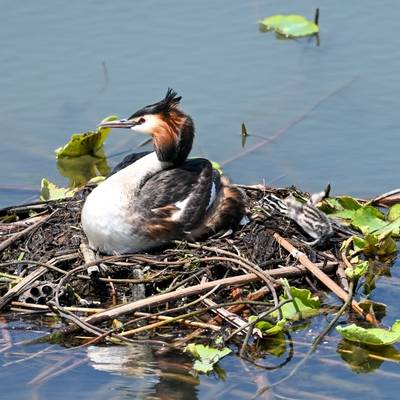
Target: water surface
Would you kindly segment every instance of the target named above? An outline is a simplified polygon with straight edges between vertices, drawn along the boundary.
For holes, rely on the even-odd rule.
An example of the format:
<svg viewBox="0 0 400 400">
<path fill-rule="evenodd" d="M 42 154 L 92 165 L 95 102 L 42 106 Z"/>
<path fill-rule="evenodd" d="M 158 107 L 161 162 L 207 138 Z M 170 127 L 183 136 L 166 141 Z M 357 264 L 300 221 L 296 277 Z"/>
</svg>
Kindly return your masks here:
<svg viewBox="0 0 400 400">
<path fill-rule="evenodd" d="M 225 171 L 234 181 L 242 183 L 273 182 L 281 186 L 295 184 L 305 190 L 320 190 L 330 181 L 334 193 L 348 193 L 359 196 L 374 196 L 397 186 L 400 139 L 398 129 L 400 53 L 398 49 L 398 15 L 400 4 L 393 0 L 382 3 L 370 0 L 352 2 L 267 0 L 176 1 L 112 2 L 101 1 L 67 2 L 44 0 L 37 2 L 3 0 L 0 34 L 2 39 L 0 86 L 1 149 L 0 166 L 0 206 L 26 201 L 35 193 L 43 176 L 65 186 L 66 180 L 57 172 L 53 150 L 68 140 L 71 133 L 94 128 L 103 117 L 114 113 L 124 118 L 141 106 L 159 100 L 170 86 L 183 96 L 183 106 L 194 118 L 198 132 L 193 152 L 224 164 Z M 293 360 L 281 368 L 268 372 L 229 356 L 220 364 L 228 372 L 225 383 L 213 376 L 192 378 L 188 368 L 182 367 L 177 374 L 162 374 L 163 366 L 173 371 L 172 360 L 155 360 L 151 350 L 144 350 L 149 367 L 143 373 L 135 365 L 129 370 L 109 372 L 106 368 L 97 368 L 86 352 L 68 352 L 82 364 L 45 382 L 29 384 L 38 373 L 62 358 L 64 349 L 56 348 L 54 355 L 12 365 L 2 369 L 0 379 L 9 399 L 34 398 L 120 399 L 138 396 L 163 398 L 162 393 L 176 392 L 179 398 L 243 398 L 255 392 L 258 378 L 273 382 L 288 374 L 305 349 L 296 344 Z M 338 339 L 333 332 L 306 366 L 276 392 L 291 398 L 395 398 L 398 364 L 385 361 L 373 372 L 354 373 L 337 352 Z M 313 40 L 283 41 L 258 30 L 256 20 L 275 13 L 297 13 L 312 17 L 317 5 L 321 10 L 321 42 L 319 48 Z M 390 304 L 385 322 L 389 325 L 399 314 L 394 299 L 399 295 L 396 280 L 384 279 L 371 297 Z M 144 138 L 127 132 L 111 134 L 106 147 L 108 155 L 131 151 Z M 244 121 L 250 134 L 244 150 L 288 127 L 277 140 L 242 157 L 240 126 Z M 13 328 L 13 341 L 34 334 Z M 3 364 L 21 357 L 6 351 L 0 360 Z M 115 156 L 109 162 L 115 164 L 122 156 Z M 315 321 L 318 333 L 322 321 Z M 398 278 L 395 265 L 391 273 Z M 309 343 L 314 332 L 311 324 Z M 39 349 L 24 349 L 29 353 Z M 304 332 L 298 336 L 304 341 Z"/>
</svg>

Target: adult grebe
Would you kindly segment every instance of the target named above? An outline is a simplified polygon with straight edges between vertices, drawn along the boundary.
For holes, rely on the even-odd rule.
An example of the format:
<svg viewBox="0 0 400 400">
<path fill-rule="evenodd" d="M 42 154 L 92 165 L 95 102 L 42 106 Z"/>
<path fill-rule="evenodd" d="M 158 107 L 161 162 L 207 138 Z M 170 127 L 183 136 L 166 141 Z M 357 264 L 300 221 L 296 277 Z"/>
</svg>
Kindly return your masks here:
<svg viewBox="0 0 400 400">
<path fill-rule="evenodd" d="M 184 239 L 195 240 L 237 225 L 244 214 L 244 199 L 240 190 L 232 186 L 226 177 L 221 177 L 208 160 L 200 158 L 186 160 L 192 148 L 194 133 L 194 126 L 191 117 L 180 110 L 178 106 L 180 99 L 173 90 L 168 89 L 165 98 L 158 102 L 140 109 L 127 119 L 103 123 L 99 126 L 114 128 L 130 128 L 136 131 L 149 133 L 153 137 L 154 151 L 126 157 L 115 169 L 116 172 L 95 188 L 87 198 L 82 211 L 82 226 L 92 248 L 108 254 L 121 254 L 141 251 L 157 247 L 175 239 Z"/>
</svg>

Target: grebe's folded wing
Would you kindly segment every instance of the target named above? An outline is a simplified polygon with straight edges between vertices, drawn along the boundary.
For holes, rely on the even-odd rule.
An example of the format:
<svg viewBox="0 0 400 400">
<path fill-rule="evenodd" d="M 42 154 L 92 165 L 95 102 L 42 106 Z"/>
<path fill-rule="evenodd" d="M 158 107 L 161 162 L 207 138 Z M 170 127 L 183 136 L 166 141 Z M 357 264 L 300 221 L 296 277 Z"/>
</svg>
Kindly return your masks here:
<svg viewBox="0 0 400 400">
<path fill-rule="evenodd" d="M 158 173 L 146 181 L 139 194 L 141 206 L 151 212 L 154 217 L 159 217 L 169 218 L 177 223 L 182 224 L 184 230 L 189 229 L 198 224 L 205 215 L 212 202 L 217 196 L 220 181 L 218 173 L 213 169 L 210 161 L 203 159 L 192 159 L 186 161 L 181 165 L 168 170 L 164 170 Z"/>
</svg>

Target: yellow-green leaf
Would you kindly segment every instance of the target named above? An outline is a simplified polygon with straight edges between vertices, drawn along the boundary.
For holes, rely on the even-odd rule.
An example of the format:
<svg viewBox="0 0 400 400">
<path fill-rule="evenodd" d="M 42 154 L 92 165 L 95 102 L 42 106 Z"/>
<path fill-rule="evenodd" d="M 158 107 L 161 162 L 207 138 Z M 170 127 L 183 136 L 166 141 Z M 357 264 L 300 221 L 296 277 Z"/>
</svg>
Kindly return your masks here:
<svg viewBox="0 0 400 400">
<path fill-rule="evenodd" d="M 41 182 L 41 191 L 40 200 L 43 201 L 58 200 L 71 197 L 74 195 L 75 191 L 71 189 L 67 188 L 61 188 L 44 178 L 43 178 Z"/>
<path fill-rule="evenodd" d="M 88 155 L 77 157 L 65 157 L 57 159 L 57 167 L 61 175 L 69 179 L 68 186 L 72 188 L 84 186 L 89 181 L 93 178 L 103 177 L 108 175 L 110 171 L 106 158 L 99 157 L 95 157 Z"/>
<path fill-rule="evenodd" d="M 387 215 L 387 220 L 392 222 L 400 218 L 400 203 L 399 203 L 397 204 L 396 204 L 391 207 L 390 208 Z"/>
<path fill-rule="evenodd" d="M 319 26 L 313 22 L 304 17 L 300 15 L 275 15 L 263 19 L 260 23 L 265 26 L 268 30 L 272 30 L 278 33 L 287 37 L 302 37 L 311 35 L 315 34 L 319 32 Z"/>
<path fill-rule="evenodd" d="M 284 319 L 277 322 L 279 323 L 275 324 L 265 320 L 261 320 L 256 323 L 254 331 L 257 333 L 257 332 L 262 336 L 274 336 L 278 334 L 283 331 L 285 326 L 286 320 L 285 321 Z M 250 316 L 249 318 L 249 322 L 254 320 L 258 317 L 254 316 Z"/>
<path fill-rule="evenodd" d="M 103 144 L 112 128 L 99 128 L 94 131 L 89 131 L 82 133 L 72 134 L 70 141 L 65 145 L 55 150 L 57 158 L 70 157 L 77 157 L 86 155 L 90 155 L 98 157 L 104 157 L 104 153 L 101 152 Z M 102 122 L 112 121 L 118 119 L 115 115 L 105 118 Z"/>
<path fill-rule="evenodd" d="M 283 319 L 292 320 L 296 320 L 300 318 L 306 318 L 310 317 L 319 313 L 319 309 L 321 306 L 320 300 L 316 296 L 312 296 L 312 293 L 308 289 L 304 289 L 289 286 L 287 281 L 286 283 L 290 290 L 290 293 L 294 301 L 284 304 L 281 308 Z M 288 299 L 286 292 L 284 295 L 280 296 L 280 302 Z M 278 312 L 274 312 L 273 316 L 278 316 Z"/>
<path fill-rule="evenodd" d="M 222 358 L 232 352 L 229 348 L 224 348 L 220 350 L 207 346 L 200 344 L 196 344 L 192 343 L 187 345 L 185 349 L 186 352 L 190 352 L 196 360 L 193 366 L 194 369 L 200 372 L 206 373 L 210 372 L 214 369 L 214 365 Z"/>
<path fill-rule="evenodd" d="M 358 326 L 354 324 L 343 327 L 338 325 L 336 328 L 337 332 L 341 334 L 344 338 L 350 341 L 363 343 L 370 345 L 389 345 L 394 343 L 400 341 L 400 320 L 397 320 L 393 325 L 391 330 L 384 329 L 380 328 L 365 328 Z"/>
<path fill-rule="evenodd" d="M 369 263 L 368 261 L 364 261 L 346 269 L 345 272 L 348 278 L 353 279 L 359 279 L 359 278 L 367 273 L 369 267 Z"/>
</svg>

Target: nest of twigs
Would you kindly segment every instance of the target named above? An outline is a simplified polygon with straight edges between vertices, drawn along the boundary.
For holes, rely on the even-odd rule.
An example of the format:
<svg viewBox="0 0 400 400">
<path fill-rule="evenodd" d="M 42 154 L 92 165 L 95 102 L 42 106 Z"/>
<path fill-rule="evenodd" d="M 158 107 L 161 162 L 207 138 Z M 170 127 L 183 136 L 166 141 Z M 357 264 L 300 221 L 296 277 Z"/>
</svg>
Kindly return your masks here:
<svg viewBox="0 0 400 400">
<path fill-rule="evenodd" d="M 147 340 L 178 347 L 194 337 L 212 338 L 217 334 L 228 340 L 242 339 L 249 326 L 247 319 L 249 314 L 258 315 L 268 309 L 279 309 L 280 278 L 284 277 L 297 286 L 305 285 L 313 291 L 322 288 L 321 279 L 310 273 L 308 263 L 339 282 L 335 274 L 340 263 L 338 245 L 344 236 L 337 232 L 322 248 L 304 244 L 309 238 L 296 223 L 278 213 L 268 213 L 262 206 L 262 198 L 270 192 L 283 199 L 296 188 L 279 189 L 258 185 L 242 188 L 246 193 L 249 222 L 235 231 L 211 238 L 201 243 L 174 242 L 165 248 L 146 253 L 120 256 L 104 256 L 92 253 L 86 245 L 87 241 L 80 225 L 81 208 L 90 189 L 83 190 L 70 199 L 56 202 L 40 203 L 8 208 L 0 211 L 0 308 L 24 315 L 53 313 L 60 317 L 57 333 L 63 333 L 62 340 L 77 338 L 87 343 L 111 340 Z"/>
</svg>

